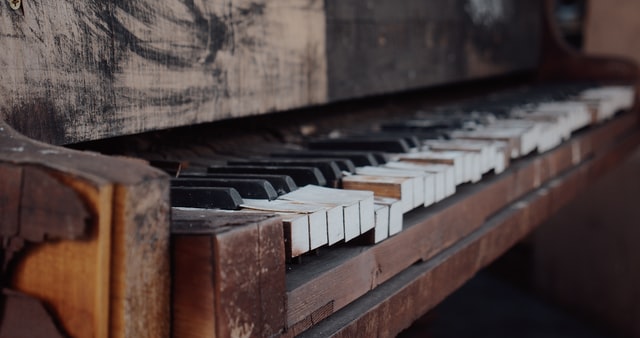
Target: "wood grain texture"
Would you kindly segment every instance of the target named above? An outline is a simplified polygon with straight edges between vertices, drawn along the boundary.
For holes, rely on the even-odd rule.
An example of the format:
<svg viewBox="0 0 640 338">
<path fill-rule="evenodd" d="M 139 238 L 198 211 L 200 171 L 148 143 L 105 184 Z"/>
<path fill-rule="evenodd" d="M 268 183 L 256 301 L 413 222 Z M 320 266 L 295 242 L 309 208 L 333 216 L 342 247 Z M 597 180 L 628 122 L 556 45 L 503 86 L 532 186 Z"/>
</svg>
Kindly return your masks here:
<svg viewBox="0 0 640 338">
<path fill-rule="evenodd" d="M 166 336 L 170 330 L 169 303 L 169 295 L 170 275 L 168 250 L 169 246 L 169 184 L 165 178 L 150 179 L 127 185 L 116 185 L 114 192 L 114 212 L 112 230 L 110 292 L 109 305 L 110 312 L 109 327 L 111 337 L 145 337 Z"/>
<path fill-rule="evenodd" d="M 265 214 L 203 210 L 184 210 L 174 209 L 172 228 L 174 243 L 173 259 L 174 263 L 173 337 L 269 337 L 284 331 L 285 299 L 284 243 L 282 224 L 279 218 Z"/>
<path fill-rule="evenodd" d="M 0 163 L 4 166 L 23 168 L 23 181 L 36 173 L 34 178 L 44 175 L 66 187 L 60 196 L 75 194 L 89 213 L 91 221 L 89 231 L 85 239 L 73 241 L 59 241 L 33 247 L 18 263 L 10 285 L 18 290 L 41 299 L 52 309 L 65 332 L 76 337 L 108 337 L 128 336 L 167 337 L 169 333 L 168 226 L 168 177 L 140 161 L 106 157 L 97 154 L 54 147 L 25 138 L 0 122 Z M 32 221 L 40 224 L 48 212 L 56 216 L 56 207 L 67 201 L 50 196 L 49 200 L 40 197 L 37 202 L 44 205 L 42 216 Z M 41 188 L 36 180 L 22 184 L 23 188 L 35 183 L 34 189 Z M 7 199 L 3 191 L 0 199 Z M 38 195 L 24 198 L 32 199 Z M 61 214 L 63 221 L 66 214 Z"/>
<path fill-rule="evenodd" d="M 172 327 L 173 337 L 180 338 L 217 337 L 215 328 L 217 319 L 214 302 L 215 292 L 206 292 L 203 290 L 210 290 L 214 285 L 213 265 L 211 261 L 213 253 L 212 242 L 210 236 L 202 235 L 191 236 L 187 235 L 175 235 L 172 239 Z"/>
<path fill-rule="evenodd" d="M 600 151 L 606 150 L 612 139 L 633 130 L 636 118 L 632 113 L 620 118 L 572 139 L 553 151 L 515 164 L 503 174 L 471 186 L 445 201 L 430 208 L 405 215 L 404 230 L 397 235 L 371 248 L 357 250 L 343 258 L 337 259 L 335 263 L 302 266 L 288 273 L 287 288 L 288 309 L 287 322 L 289 327 L 305 320 L 318 309 L 331 302 L 337 311 L 348 304 L 396 275 L 416 261 L 429 259 L 481 226 L 488 217 L 522 196 L 565 171 L 577 165 Z M 332 285 L 350 285 L 350 288 L 333 288 Z"/>
<path fill-rule="evenodd" d="M 362 0 L 350 1 L 328 0 L 326 4 L 327 30 L 327 54 L 329 90 L 329 99 L 341 99 L 378 94 L 501 74 L 535 68 L 539 53 L 540 1 L 475 1 L 457 0 L 448 2 L 413 0 L 399 3 L 386 0 Z"/>
<path fill-rule="evenodd" d="M 392 337 L 404 329 L 469 279 L 479 270 L 501 255 L 510 247 L 527 235 L 544 220 L 551 216 L 564 202 L 574 198 L 603 173 L 591 170 L 600 165 L 612 166 L 630 153 L 640 141 L 640 133 L 636 132 L 627 136 L 606 154 L 588 160 L 547 182 L 525 195 L 507 205 L 503 210 L 488 218 L 482 225 L 450 247 L 426 261 L 413 265 L 386 283 L 301 335 L 301 337 L 349 337 L 374 335 L 380 337 Z"/>
<path fill-rule="evenodd" d="M 63 144 L 290 109 L 364 96 L 401 91 L 531 69 L 536 66 L 539 49 L 539 1 L 483 1 L 459 0 L 446 2 L 413 0 L 399 5 L 390 0 L 358 1 L 281 0 L 209 0 L 166 2 L 147 0 L 131 3 L 120 0 L 101 1 L 92 0 L 77 4 L 52 5 L 41 1 L 28 1 L 23 4 L 24 16 L 2 4 L 0 43 L 10 52 L 0 54 L 0 88 L 4 95 L 0 105 L 0 118 L 30 137 L 51 143 Z"/>
<path fill-rule="evenodd" d="M 1 54 L 0 89 L 6 94 L 0 109 L 0 115 L 10 124 L 30 137 L 54 143 L 65 143 L 144 131 L 279 110 L 326 101 L 326 68 L 324 41 L 324 14 L 321 1 L 311 0 L 264 1 L 228 0 L 190 1 L 160 3 L 153 1 L 131 3 L 118 0 L 94 1 L 78 4 L 53 5 L 34 0 L 24 4 L 24 16 L 3 6 L 1 13 L 2 45 L 13 52 Z"/>
</svg>

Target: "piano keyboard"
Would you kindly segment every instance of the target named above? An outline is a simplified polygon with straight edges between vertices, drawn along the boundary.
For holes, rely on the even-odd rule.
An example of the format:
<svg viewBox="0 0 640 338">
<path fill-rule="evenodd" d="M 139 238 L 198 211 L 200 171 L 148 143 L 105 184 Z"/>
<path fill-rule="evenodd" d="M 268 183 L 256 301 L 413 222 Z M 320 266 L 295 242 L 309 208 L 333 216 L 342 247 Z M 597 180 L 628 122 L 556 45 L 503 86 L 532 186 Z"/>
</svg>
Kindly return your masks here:
<svg viewBox="0 0 640 338">
<path fill-rule="evenodd" d="M 455 194 L 457 185 L 479 182 L 484 174 L 504 172 L 512 159 L 553 149 L 581 128 L 610 119 L 617 111 L 629 108 L 633 101 L 633 91 L 631 87 L 570 85 L 534 88 L 529 90 L 499 94 L 453 106 L 438 107 L 427 112 L 418 112 L 411 119 L 383 121 L 369 129 L 353 129 L 335 130 L 323 137 L 308 140 L 304 146 L 284 144 L 268 145 L 269 151 L 262 156 L 247 157 L 233 151 L 221 153 L 216 156 L 190 161 L 191 168 L 179 173 L 172 183 L 172 202 L 174 207 L 214 208 L 281 215 L 284 224 L 286 255 L 291 259 L 325 246 L 350 241 L 362 237 L 371 243 L 377 243 L 402 230 L 402 215 L 416 208 L 427 207 Z M 184 160 L 175 157 L 167 160 Z"/>
</svg>

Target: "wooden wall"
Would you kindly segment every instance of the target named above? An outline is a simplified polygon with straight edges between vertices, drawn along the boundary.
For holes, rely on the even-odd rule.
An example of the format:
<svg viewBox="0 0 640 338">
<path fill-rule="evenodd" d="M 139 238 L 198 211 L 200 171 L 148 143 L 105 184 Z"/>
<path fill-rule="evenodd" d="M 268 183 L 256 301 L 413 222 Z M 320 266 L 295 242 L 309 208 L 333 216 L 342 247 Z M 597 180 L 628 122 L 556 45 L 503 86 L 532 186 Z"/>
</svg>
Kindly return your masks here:
<svg viewBox="0 0 640 338">
<path fill-rule="evenodd" d="M 398 91 L 533 68 L 538 59 L 539 1 L 477 0 L 411 0 L 400 2 L 389 0 L 186 0 L 156 1 L 93 0 L 56 2 L 24 0 L 20 10 L 12 10 L 6 1 L 0 3 L 0 85 L 0 118 L 28 136 L 51 143 L 63 144 L 308 106 L 345 99 Z"/>
</svg>

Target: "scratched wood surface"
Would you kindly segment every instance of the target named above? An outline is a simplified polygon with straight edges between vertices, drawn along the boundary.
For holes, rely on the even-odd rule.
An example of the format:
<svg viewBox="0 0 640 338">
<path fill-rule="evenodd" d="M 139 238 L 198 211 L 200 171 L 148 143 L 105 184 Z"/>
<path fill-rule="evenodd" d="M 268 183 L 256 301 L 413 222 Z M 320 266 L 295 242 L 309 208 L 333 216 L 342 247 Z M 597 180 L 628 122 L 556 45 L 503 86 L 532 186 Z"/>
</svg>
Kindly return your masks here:
<svg viewBox="0 0 640 338">
<path fill-rule="evenodd" d="M 39 236 L 38 232 L 25 235 L 29 248 L 15 263 L 15 268 L 7 278 L 9 287 L 42 300 L 47 306 L 64 333 L 76 337 L 167 337 L 169 333 L 169 270 L 168 179 L 165 175 L 137 160 L 110 158 L 93 153 L 75 151 L 28 140 L 0 121 L 0 170 L 21 181 L 17 192 L 15 184 L 0 184 L 0 215 L 3 221 L 17 222 L 20 227 L 32 225 L 64 240 L 41 243 L 33 240 Z M 61 230 L 75 229 L 78 225 L 87 226 L 87 231 L 72 236 Z M 17 198 L 22 202 L 16 206 L 12 201 Z"/>
<path fill-rule="evenodd" d="M 538 60 L 540 13 L 540 1 L 465 0 L 441 1 L 412 0 L 400 2 L 385 0 L 357 0 L 353 1 L 327 0 L 326 6 L 327 34 L 326 38 L 329 92 L 330 99 L 346 98 L 377 94 L 502 74 L 535 67 Z"/>
<path fill-rule="evenodd" d="M 184 210 L 174 209 L 172 213 L 173 269 L 172 331 L 174 337 L 271 337 L 283 331 L 285 326 L 285 278 L 283 233 L 281 219 L 272 215 L 249 213 L 232 213 L 208 210 Z"/>
<path fill-rule="evenodd" d="M 399 5 L 392 0 L 356 1 L 280 0 L 210 0 L 167 2 L 145 0 L 133 2 L 118 0 L 54 4 L 39 0 L 24 1 L 21 11 L 10 10 L 7 2 L 0 4 L 0 42 L 5 50 L 0 55 L 0 118 L 28 136 L 51 143 L 62 144 L 289 109 L 350 98 L 410 89 L 533 68 L 538 56 L 539 0 L 511 2 L 502 0 L 410 1 Z"/>
</svg>

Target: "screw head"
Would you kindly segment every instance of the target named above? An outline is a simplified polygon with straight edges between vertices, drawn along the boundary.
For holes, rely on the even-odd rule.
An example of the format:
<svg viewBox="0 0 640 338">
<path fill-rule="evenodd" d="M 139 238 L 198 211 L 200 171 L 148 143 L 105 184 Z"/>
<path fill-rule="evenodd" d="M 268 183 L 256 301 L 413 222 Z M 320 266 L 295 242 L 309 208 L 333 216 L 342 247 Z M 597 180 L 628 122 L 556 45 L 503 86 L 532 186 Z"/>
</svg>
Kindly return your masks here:
<svg viewBox="0 0 640 338">
<path fill-rule="evenodd" d="M 13 10 L 17 10 L 20 9 L 22 1 L 23 0 L 8 0 L 10 6 Z"/>
</svg>

